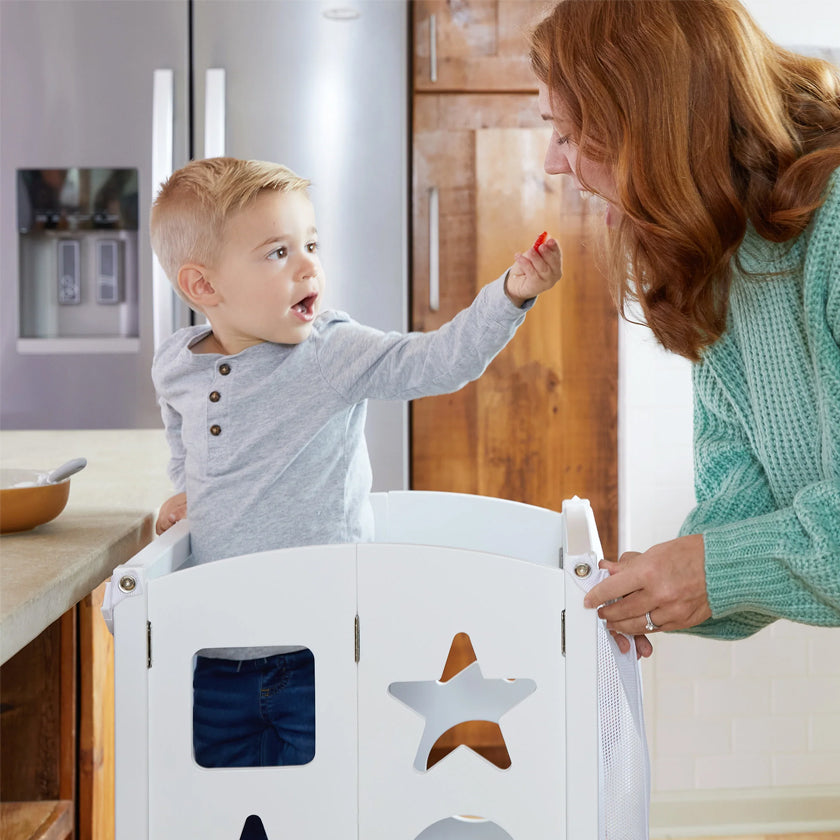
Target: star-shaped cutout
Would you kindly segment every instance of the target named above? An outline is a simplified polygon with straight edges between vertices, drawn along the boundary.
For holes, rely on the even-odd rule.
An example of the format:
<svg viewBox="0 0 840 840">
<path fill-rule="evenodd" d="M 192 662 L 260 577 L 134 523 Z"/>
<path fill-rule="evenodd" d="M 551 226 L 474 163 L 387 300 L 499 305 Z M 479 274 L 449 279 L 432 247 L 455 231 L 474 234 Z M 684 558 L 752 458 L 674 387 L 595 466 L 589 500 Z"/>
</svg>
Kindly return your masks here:
<svg viewBox="0 0 840 840">
<path fill-rule="evenodd" d="M 425 717 L 426 722 L 414 763 L 415 770 L 426 771 L 431 749 L 443 733 L 466 721 L 486 721 L 498 724 L 502 716 L 536 690 L 536 683 L 530 679 L 485 679 L 476 659 L 447 681 L 437 680 L 394 682 L 389 687 L 390 694 Z M 458 746 L 466 746 L 473 749 L 471 745 L 463 741 Z"/>
</svg>

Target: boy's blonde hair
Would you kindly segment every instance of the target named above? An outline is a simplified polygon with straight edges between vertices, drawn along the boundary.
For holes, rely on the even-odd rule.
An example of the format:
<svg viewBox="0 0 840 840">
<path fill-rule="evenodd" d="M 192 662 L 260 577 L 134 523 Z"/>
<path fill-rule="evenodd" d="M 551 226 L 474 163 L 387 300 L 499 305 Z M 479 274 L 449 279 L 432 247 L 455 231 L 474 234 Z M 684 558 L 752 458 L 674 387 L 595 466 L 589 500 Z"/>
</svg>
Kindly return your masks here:
<svg viewBox="0 0 840 840">
<path fill-rule="evenodd" d="M 307 195 L 310 182 L 279 163 L 218 157 L 192 161 L 172 174 L 163 184 L 151 207 L 150 234 L 152 247 L 169 279 L 180 295 L 177 279 L 180 268 L 190 262 L 212 267 L 222 245 L 225 226 L 230 217 L 253 201 L 261 191 L 302 192 Z"/>
</svg>

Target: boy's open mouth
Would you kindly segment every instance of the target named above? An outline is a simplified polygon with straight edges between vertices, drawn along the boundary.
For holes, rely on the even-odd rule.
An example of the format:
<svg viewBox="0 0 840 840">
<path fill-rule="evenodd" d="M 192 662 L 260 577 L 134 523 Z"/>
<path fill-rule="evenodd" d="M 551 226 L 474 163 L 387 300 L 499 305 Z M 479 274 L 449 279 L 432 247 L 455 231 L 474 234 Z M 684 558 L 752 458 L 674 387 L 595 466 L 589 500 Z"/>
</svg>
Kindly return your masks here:
<svg viewBox="0 0 840 840">
<path fill-rule="evenodd" d="M 292 311 L 305 321 L 309 321 L 313 319 L 315 315 L 315 305 L 318 295 L 313 293 L 305 297 L 300 301 L 292 306 Z"/>
</svg>

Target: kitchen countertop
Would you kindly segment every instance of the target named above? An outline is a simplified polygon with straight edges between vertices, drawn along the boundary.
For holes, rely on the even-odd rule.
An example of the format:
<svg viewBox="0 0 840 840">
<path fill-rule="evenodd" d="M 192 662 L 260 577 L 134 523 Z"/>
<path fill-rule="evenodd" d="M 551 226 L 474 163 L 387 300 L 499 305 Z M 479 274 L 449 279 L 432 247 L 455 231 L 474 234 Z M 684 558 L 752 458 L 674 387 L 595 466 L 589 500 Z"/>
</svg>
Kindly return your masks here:
<svg viewBox="0 0 840 840">
<path fill-rule="evenodd" d="M 49 470 L 75 457 L 87 457 L 87 467 L 72 477 L 68 504 L 56 519 L 27 532 L 0 535 L 0 664 L 8 659 L 111 575 L 113 568 L 129 559 L 152 539 L 157 508 L 173 492 L 166 472 L 168 449 L 162 429 L 124 430 L 40 431 L 0 431 L 0 466 Z"/>
</svg>

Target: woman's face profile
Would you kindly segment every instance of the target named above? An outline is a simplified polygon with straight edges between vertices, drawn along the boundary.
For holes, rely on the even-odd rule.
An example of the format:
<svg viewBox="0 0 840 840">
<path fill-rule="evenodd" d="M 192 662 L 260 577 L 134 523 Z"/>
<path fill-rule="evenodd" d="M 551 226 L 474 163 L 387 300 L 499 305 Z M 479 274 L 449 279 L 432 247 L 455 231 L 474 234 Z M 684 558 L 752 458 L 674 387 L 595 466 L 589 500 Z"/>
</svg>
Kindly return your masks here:
<svg viewBox="0 0 840 840">
<path fill-rule="evenodd" d="M 620 211 L 616 204 L 616 192 L 614 179 L 610 167 L 604 162 L 594 161 L 579 153 L 578 145 L 572 138 L 572 122 L 563 111 L 562 103 L 557 102 L 552 106 L 547 85 L 538 81 L 538 104 L 541 117 L 552 126 L 552 133 L 545 156 L 544 167 L 546 173 L 553 175 L 570 175 L 577 189 L 583 192 L 596 194 L 608 203 L 606 219 L 608 225 L 613 224 Z"/>
</svg>

